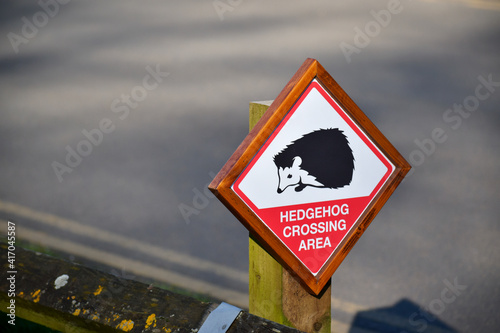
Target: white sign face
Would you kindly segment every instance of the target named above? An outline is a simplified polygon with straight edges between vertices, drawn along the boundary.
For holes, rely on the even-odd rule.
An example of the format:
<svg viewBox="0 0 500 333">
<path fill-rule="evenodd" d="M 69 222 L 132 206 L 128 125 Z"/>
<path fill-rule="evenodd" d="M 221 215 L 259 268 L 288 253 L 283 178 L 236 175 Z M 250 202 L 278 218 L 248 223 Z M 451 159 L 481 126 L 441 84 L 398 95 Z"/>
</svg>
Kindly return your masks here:
<svg viewBox="0 0 500 333">
<path fill-rule="evenodd" d="M 396 168 L 329 94 L 316 79 L 314 79 L 236 180 L 231 188 L 252 210 L 261 220 L 310 271 L 314 276 L 318 273 Z"/>
<path fill-rule="evenodd" d="M 258 209 L 287 205 L 368 196 L 388 170 L 388 169 L 350 126 L 354 123 L 348 124 L 324 97 L 320 93 L 321 86 L 314 79 L 312 89 L 303 101 L 298 101 L 299 105 L 289 117 L 283 121 L 268 141 L 271 141 L 253 164 L 238 185 L 239 190 L 248 197 Z M 315 131 L 337 129 L 345 135 L 354 157 L 354 169 L 351 183 L 347 186 L 333 189 L 326 187 L 320 189 L 313 187 L 305 187 L 303 191 L 298 192 L 289 190 L 278 193 L 278 169 L 273 158 L 286 147 L 307 134 Z M 323 151 L 321 146 L 317 148 L 318 159 L 326 160 L 325 155 L 328 151 L 326 147 Z M 328 170 L 329 166 L 324 164 L 324 169 Z"/>
</svg>

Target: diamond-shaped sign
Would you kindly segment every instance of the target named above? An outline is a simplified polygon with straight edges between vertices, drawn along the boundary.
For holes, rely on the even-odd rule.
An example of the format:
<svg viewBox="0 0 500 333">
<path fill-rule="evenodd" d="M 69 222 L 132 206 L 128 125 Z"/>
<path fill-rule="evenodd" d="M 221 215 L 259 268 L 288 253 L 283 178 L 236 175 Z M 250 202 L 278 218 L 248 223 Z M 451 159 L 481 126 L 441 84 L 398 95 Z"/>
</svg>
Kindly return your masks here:
<svg viewBox="0 0 500 333">
<path fill-rule="evenodd" d="M 343 259 L 410 168 L 408 164 L 395 149 L 328 74 L 316 60 L 308 59 L 299 70 L 209 186 L 220 199 L 280 262 L 299 277 L 302 283 L 312 292 L 319 293 Z"/>
</svg>

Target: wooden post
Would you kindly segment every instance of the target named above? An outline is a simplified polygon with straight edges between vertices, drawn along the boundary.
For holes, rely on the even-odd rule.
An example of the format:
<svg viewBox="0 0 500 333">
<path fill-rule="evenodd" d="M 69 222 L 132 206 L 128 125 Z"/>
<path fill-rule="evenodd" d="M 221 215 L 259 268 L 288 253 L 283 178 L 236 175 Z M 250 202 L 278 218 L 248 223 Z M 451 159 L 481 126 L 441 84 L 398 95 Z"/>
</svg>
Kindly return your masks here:
<svg viewBox="0 0 500 333">
<path fill-rule="evenodd" d="M 264 249 L 258 243 L 250 234 L 249 243 L 249 312 L 267 319 L 307 332 L 331 333 L 331 285 L 329 282 L 318 296 L 309 294 L 289 272 L 285 269 Z M 273 101 L 255 102 L 250 103 L 249 121 L 250 129 L 252 129 Z"/>
</svg>

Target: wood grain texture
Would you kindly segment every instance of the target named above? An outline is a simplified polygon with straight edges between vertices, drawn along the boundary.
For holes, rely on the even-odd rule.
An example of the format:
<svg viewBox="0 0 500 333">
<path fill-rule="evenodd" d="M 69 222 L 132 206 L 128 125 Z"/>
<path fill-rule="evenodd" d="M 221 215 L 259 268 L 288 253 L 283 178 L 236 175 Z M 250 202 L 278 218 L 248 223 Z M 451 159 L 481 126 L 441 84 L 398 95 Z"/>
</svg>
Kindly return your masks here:
<svg viewBox="0 0 500 333">
<path fill-rule="evenodd" d="M 319 332 L 323 333 L 331 332 L 331 283 L 327 283 L 319 295 L 313 295 L 308 292 L 302 286 L 294 276 L 294 274 L 286 270 L 283 270 L 282 278 L 283 284 L 283 294 L 282 298 L 283 312 L 288 321 L 293 327 L 306 332 Z"/>
<path fill-rule="evenodd" d="M 249 242 L 249 312 L 258 316 L 280 323 L 285 323 L 286 319 L 283 314 L 282 307 L 282 265 L 276 261 L 272 255 L 267 252 L 250 233 Z M 269 103 L 262 103 L 256 102 L 249 105 L 249 129 L 252 130 L 269 107 Z"/>
</svg>

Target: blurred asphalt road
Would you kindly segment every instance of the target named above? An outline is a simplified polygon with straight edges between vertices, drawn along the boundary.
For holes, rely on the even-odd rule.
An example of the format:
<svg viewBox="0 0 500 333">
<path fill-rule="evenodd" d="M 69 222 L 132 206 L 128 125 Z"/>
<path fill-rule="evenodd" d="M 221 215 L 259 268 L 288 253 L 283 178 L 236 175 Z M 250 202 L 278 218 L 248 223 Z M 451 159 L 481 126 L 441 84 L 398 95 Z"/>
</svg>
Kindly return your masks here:
<svg viewBox="0 0 500 333">
<path fill-rule="evenodd" d="M 143 276 L 218 295 L 226 301 L 245 306 L 247 292 L 248 232 L 219 202 L 207 193 L 206 186 L 248 133 L 248 102 L 274 99 L 306 58 L 316 58 L 411 164 L 414 170 L 390 199 L 332 278 L 333 314 L 338 330 L 354 332 L 371 320 L 369 314 L 389 308 L 398 320 L 386 320 L 408 332 L 429 332 L 439 321 L 443 331 L 476 332 L 500 332 L 500 173 L 500 5 L 496 0 L 428 1 L 275 2 L 255 1 L 202 1 L 167 2 L 163 1 L 43 1 L 3 1 L 0 17 L 0 220 L 17 222 L 19 238 L 43 244 L 95 262 L 110 265 L 130 277 Z M 192 214 L 182 214 L 182 208 L 191 207 Z"/>
</svg>

